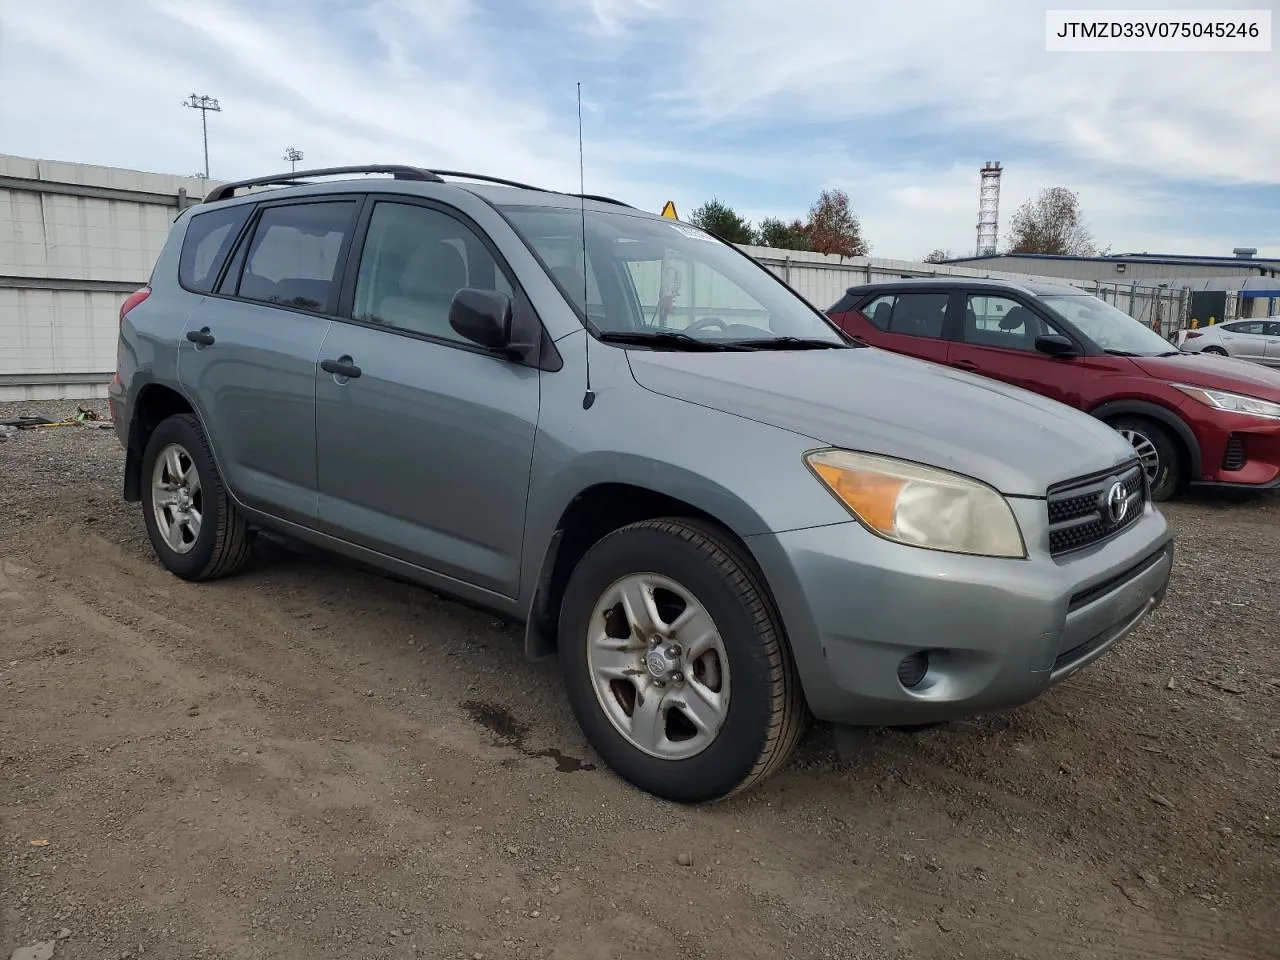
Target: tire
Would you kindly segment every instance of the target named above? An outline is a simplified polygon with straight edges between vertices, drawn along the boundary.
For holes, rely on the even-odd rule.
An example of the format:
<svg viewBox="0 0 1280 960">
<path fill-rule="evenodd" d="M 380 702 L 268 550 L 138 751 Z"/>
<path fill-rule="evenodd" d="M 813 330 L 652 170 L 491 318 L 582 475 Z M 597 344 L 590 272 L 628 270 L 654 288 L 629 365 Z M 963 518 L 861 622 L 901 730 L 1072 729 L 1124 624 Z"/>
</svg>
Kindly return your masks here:
<svg viewBox="0 0 1280 960">
<path fill-rule="evenodd" d="M 687 804 L 719 800 L 756 784 L 783 766 L 796 746 L 809 716 L 778 618 L 750 559 L 718 527 L 680 517 L 637 522 L 607 535 L 588 550 L 571 575 L 562 604 L 559 623 L 559 657 L 568 699 L 587 740 L 610 768 L 633 785 L 659 797 Z M 637 637 L 636 616 L 627 615 L 620 601 L 625 589 L 638 610 L 645 596 L 652 597 L 657 630 L 668 636 L 658 646 Z M 701 630 L 681 624 L 678 613 L 705 613 Z M 676 673 L 650 670 L 648 660 L 655 656 Z M 624 728 L 642 719 L 653 721 L 634 736 Z M 596 644 L 592 636 L 621 638 L 611 646 Z M 672 641 L 690 645 L 672 656 Z M 695 713 L 703 716 L 703 730 L 691 721 Z M 657 677 L 666 678 L 664 687 L 653 685 Z"/>
<path fill-rule="evenodd" d="M 1227 352 L 1222 348 L 1213 346 L 1209 346 L 1200 351 L 1203 354 L 1209 354 L 1217 356 L 1228 356 Z"/>
<path fill-rule="evenodd" d="M 1154 421 L 1143 417 L 1120 417 L 1108 422 L 1110 426 L 1122 434 L 1132 444 L 1139 455 L 1148 474 L 1152 500 L 1158 502 L 1166 501 L 1177 493 L 1183 482 L 1183 470 L 1178 447 L 1168 430 Z"/>
<path fill-rule="evenodd" d="M 203 429 L 194 415 L 182 414 L 169 417 L 157 426 L 146 445 L 141 466 L 141 497 L 144 520 L 151 545 L 161 563 L 174 575 L 189 581 L 207 581 L 239 573 L 252 557 L 252 532 L 230 498 L 218 472 Z M 157 509 L 157 498 L 167 494 L 171 501 Z M 180 473 L 185 484 L 174 484 L 175 476 Z"/>
</svg>

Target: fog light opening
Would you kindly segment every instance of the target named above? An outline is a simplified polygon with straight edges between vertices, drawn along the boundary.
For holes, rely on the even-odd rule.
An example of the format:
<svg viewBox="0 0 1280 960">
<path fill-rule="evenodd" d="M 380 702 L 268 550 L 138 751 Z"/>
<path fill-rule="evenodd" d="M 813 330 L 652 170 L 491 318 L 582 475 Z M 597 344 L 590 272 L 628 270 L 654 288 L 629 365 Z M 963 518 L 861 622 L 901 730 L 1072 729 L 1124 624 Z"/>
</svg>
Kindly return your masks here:
<svg viewBox="0 0 1280 960">
<path fill-rule="evenodd" d="M 924 679 L 929 669 L 929 656 L 927 651 L 922 651 L 908 655 L 900 662 L 897 668 L 897 676 L 903 687 L 907 689 L 912 689 L 918 686 Z"/>
</svg>

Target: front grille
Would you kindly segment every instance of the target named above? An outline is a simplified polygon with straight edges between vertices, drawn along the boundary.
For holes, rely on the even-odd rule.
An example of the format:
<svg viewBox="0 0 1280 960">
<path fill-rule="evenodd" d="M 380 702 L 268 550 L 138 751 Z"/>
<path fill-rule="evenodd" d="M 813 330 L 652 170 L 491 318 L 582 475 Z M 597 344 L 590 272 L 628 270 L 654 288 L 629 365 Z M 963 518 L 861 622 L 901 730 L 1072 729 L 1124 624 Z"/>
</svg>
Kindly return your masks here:
<svg viewBox="0 0 1280 960">
<path fill-rule="evenodd" d="M 1231 434 L 1228 440 L 1223 461 L 1223 471 L 1236 471 L 1242 469 L 1247 462 L 1247 458 L 1243 443 L 1240 437 L 1235 434 Z"/>
<path fill-rule="evenodd" d="M 1136 462 L 1113 471 L 1092 475 L 1056 485 L 1048 490 L 1047 501 L 1049 528 L 1050 554 L 1055 557 L 1091 546 L 1113 537 L 1135 522 L 1143 513 L 1148 497 L 1146 477 L 1141 465 Z M 1122 493 L 1111 493 L 1118 482 Z"/>
</svg>

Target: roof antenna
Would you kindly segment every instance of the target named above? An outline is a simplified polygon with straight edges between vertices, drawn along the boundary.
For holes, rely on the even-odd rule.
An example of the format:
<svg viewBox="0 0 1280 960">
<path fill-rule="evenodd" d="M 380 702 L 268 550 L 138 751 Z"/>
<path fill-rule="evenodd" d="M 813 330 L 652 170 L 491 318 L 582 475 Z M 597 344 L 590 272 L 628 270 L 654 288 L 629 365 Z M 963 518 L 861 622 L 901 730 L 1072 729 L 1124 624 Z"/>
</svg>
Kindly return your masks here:
<svg viewBox="0 0 1280 960">
<path fill-rule="evenodd" d="M 581 82 L 577 86 L 578 132 L 580 179 L 580 207 L 583 265 L 583 314 L 585 319 L 584 328 L 584 352 L 586 379 L 586 388 L 582 403 L 584 411 L 590 409 L 595 401 L 595 395 L 591 387 L 590 364 L 590 321 L 588 313 L 588 284 L 587 277 L 588 263 L 586 239 L 585 208 L 585 185 L 583 151 Z"/>
</svg>

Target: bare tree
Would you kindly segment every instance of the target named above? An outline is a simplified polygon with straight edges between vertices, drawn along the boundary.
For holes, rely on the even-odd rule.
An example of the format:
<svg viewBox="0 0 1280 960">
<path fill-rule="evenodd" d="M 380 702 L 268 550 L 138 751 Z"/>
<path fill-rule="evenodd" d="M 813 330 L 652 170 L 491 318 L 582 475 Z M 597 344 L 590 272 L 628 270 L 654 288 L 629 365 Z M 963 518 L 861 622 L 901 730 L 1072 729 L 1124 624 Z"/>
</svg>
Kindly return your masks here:
<svg viewBox="0 0 1280 960">
<path fill-rule="evenodd" d="M 839 189 L 823 190 L 810 209 L 806 232 L 808 236 L 810 247 L 814 252 L 852 257 L 868 255 L 870 246 L 863 236 L 860 221 L 852 210 L 848 195 Z"/>
<path fill-rule="evenodd" d="M 951 251 L 937 248 L 922 258 L 922 262 L 929 263 L 940 263 L 952 259 L 953 255 Z"/>
<path fill-rule="evenodd" d="M 1062 187 L 1044 188 L 1036 199 L 1026 201 L 1015 211 L 1011 223 L 1011 239 L 1008 252 L 1074 256 L 1089 256 L 1096 253 L 1097 247 L 1091 234 L 1084 224 L 1077 193 Z"/>
</svg>

